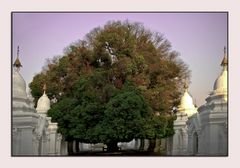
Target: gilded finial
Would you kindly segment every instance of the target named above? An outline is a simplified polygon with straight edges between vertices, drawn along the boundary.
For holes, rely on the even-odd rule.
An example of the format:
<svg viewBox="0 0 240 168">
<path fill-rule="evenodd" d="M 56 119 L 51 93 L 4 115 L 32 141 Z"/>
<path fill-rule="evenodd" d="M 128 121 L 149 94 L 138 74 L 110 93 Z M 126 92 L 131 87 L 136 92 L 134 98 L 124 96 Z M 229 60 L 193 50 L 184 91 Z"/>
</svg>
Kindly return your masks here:
<svg viewBox="0 0 240 168">
<path fill-rule="evenodd" d="M 17 57 L 19 57 L 19 45 L 17 48 Z"/>
<path fill-rule="evenodd" d="M 19 72 L 20 68 L 20 67 L 22 67 L 22 65 L 19 59 L 19 47 L 18 45 L 17 52 L 17 57 L 13 65 L 15 66 L 13 67 L 16 67 Z"/>
<path fill-rule="evenodd" d="M 197 109 L 197 102 L 195 97 L 194 101 L 194 105 Z"/>
<path fill-rule="evenodd" d="M 189 86 L 188 85 L 187 81 L 185 81 L 184 86 L 185 91 L 187 91 Z"/>
<path fill-rule="evenodd" d="M 47 87 L 46 89 L 46 84 L 45 82 L 43 88 L 44 94 L 45 94 Z"/>
<path fill-rule="evenodd" d="M 228 64 L 227 54 L 226 51 L 226 47 L 224 47 L 224 57 L 221 63 L 221 66 L 226 67 Z"/>
</svg>

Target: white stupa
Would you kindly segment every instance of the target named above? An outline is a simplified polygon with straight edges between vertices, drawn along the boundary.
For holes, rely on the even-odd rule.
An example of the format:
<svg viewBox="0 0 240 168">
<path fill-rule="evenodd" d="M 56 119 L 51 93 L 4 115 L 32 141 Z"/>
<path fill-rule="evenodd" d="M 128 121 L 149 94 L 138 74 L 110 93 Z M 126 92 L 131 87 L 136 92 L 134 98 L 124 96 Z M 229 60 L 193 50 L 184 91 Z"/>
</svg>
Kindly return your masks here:
<svg viewBox="0 0 240 168">
<path fill-rule="evenodd" d="M 13 70 L 12 79 L 13 83 L 12 102 L 12 134 L 13 136 L 12 141 L 13 155 L 34 155 L 34 150 L 33 137 L 34 139 L 33 133 L 36 129 L 38 125 L 38 120 L 39 116 L 36 112 L 36 111 L 32 105 L 33 104 L 32 99 L 27 96 L 26 89 L 26 83 L 20 73 L 20 67 L 23 67 L 22 66 L 19 59 L 19 48 L 18 46 L 17 57 L 13 65 Z"/>
<path fill-rule="evenodd" d="M 216 79 L 214 83 L 213 90 L 210 94 L 206 99 L 206 103 L 198 108 L 198 113 L 200 114 L 201 122 L 201 136 L 199 144 L 199 154 L 204 155 L 227 155 L 228 151 L 228 131 L 227 126 L 228 110 L 227 89 L 228 91 L 227 82 L 227 71 L 228 63 L 226 51 L 226 48 L 224 48 L 224 56 L 221 65 L 223 68 L 220 76 Z"/>
<path fill-rule="evenodd" d="M 26 91 L 26 83 L 20 73 L 20 67 L 22 67 L 19 58 L 19 48 L 18 46 L 17 57 L 13 65 L 13 70 L 12 79 L 13 83 L 12 102 L 12 152 L 13 156 L 22 156 L 45 155 L 60 155 L 61 143 L 62 138 L 61 134 L 57 133 L 57 123 L 51 123 L 51 117 L 46 117 L 46 113 L 50 108 L 50 101 L 45 93 L 46 89 L 46 86 L 44 86 L 44 92 L 42 96 L 38 101 L 37 113 L 36 111 L 31 93 L 27 94 Z M 65 143 L 65 150 L 67 146 Z"/>
<path fill-rule="evenodd" d="M 22 67 L 22 65 L 19 59 L 19 48 L 18 46 L 17 57 L 13 65 L 13 75 L 12 73 L 13 89 L 12 95 L 13 101 L 13 112 L 14 114 L 18 113 L 27 112 L 35 113 L 36 112 L 34 108 L 32 107 L 31 102 L 32 104 L 32 99 L 29 99 L 26 92 L 26 83 L 20 73 L 20 67 Z"/>
<path fill-rule="evenodd" d="M 176 116 L 177 117 L 175 121 L 174 122 L 174 129 L 175 133 L 172 138 L 172 142 L 171 143 L 172 149 L 170 153 L 172 155 L 187 155 L 188 138 L 187 131 L 187 122 L 189 118 L 189 117 L 193 116 L 193 114 L 197 113 L 197 109 L 195 107 L 193 103 L 193 100 L 191 96 L 188 91 L 188 87 L 187 83 L 185 83 L 184 88 L 185 90 L 183 95 L 181 98 L 180 104 L 177 111 Z"/>
<path fill-rule="evenodd" d="M 227 97 L 228 93 L 227 82 L 227 69 L 228 63 L 226 51 L 226 48 L 224 48 L 224 57 L 221 63 L 223 69 L 221 73 L 217 78 L 214 83 L 213 89 L 206 99 L 206 103 L 198 108 L 194 107 L 193 100 L 191 96 L 188 92 L 186 85 L 184 86 L 185 90 L 176 114 L 176 119 L 174 122 L 174 128 L 175 134 L 169 139 L 168 143 L 169 145 L 168 154 L 173 155 L 191 155 L 214 156 L 228 156 L 228 102 Z"/>
<path fill-rule="evenodd" d="M 179 112 L 183 112 L 187 114 L 188 117 L 190 117 L 197 112 L 197 110 L 193 103 L 193 100 L 191 96 L 188 91 L 188 85 L 185 83 L 184 87 L 185 91 L 182 97 L 181 98 L 180 105 L 178 106 L 178 110 Z"/>
<path fill-rule="evenodd" d="M 45 91 L 46 93 L 46 85 L 45 83 L 43 88 L 44 92 L 43 94 L 39 99 L 37 103 L 37 107 L 36 109 L 38 114 L 43 115 L 41 116 L 46 116 L 47 114 L 47 112 L 50 108 L 50 100 L 46 94 Z"/>
<path fill-rule="evenodd" d="M 226 52 L 226 48 L 224 48 L 224 57 L 221 63 L 221 65 L 223 68 L 221 73 L 217 79 L 216 80 L 214 84 L 213 91 L 211 94 L 212 95 L 224 95 L 224 100 L 227 101 L 227 95 L 228 81 L 227 83 L 228 79 L 228 73 L 227 69 L 228 65 L 228 61 Z"/>
</svg>

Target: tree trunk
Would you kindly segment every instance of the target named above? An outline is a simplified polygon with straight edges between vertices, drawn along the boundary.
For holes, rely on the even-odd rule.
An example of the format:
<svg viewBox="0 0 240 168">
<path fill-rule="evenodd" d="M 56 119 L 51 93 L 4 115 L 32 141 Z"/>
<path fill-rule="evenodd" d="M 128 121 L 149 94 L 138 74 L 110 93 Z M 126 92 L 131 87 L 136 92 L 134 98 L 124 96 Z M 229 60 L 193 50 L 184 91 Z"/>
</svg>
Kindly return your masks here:
<svg viewBox="0 0 240 168">
<path fill-rule="evenodd" d="M 140 145 L 139 150 L 144 150 L 144 147 L 145 143 L 144 139 L 140 139 Z"/>
<path fill-rule="evenodd" d="M 156 139 L 150 139 L 149 141 L 149 145 L 147 150 L 151 152 L 153 152 L 156 144 Z"/>
<path fill-rule="evenodd" d="M 73 154 L 73 141 L 68 141 L 68 153 L 69 155 Z"/>
<path fill-rule="evenodd" d="M 76 142 L 75 145 L 76 153 L 79 153 L 80 149 L 79 148 L 79 140 L 74 141 Z"/>
<path fill-rule="evenodd" d="M 107 145 L 107 151 L 110 152 L 115 152 L 119 150 L 117 143 L 118 142 L 113 142 L 115 143 L 109 143 L 105 144 Z"/>
</svg>

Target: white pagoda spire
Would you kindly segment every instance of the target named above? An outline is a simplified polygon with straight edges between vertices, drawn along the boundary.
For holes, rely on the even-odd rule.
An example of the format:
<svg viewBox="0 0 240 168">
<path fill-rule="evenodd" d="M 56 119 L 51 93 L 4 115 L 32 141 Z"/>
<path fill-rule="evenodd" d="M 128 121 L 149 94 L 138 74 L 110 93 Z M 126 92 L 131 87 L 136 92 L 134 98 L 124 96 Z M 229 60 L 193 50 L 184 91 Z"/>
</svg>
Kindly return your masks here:
<svg viewBox="0 0 240 168">
<path fill-rule="evenodd" d="M 187 114 L 188 116 L 189 117 L 193 115 L 193 114 L 197 112 L 196 108 L 193 102 L 192 96 L 189 94 L 188 89 L 189 86 L 188 86 L 187 82 L 185 82 L 184 87 L 185 91 L 182 97 L 181 96 L 180 106 L 179 104 L 178 110 L 179 112 L 183 112 Z"/>
<path fill-rule="evenodd" d="M 221 63 L 221 65 L 223 68 L 223 69 L 220 75 L 216 80 L 214 84 L 213 93 L 214 94 L 223 94 L 227 93 L 227 81 L 228 77 L 227 73 L 229 72 L 227 72 L 228 66 L 228 60 L 227 56 L 226 47 L 224 47 L 224 55 L 223 59 Z"/>
<path fill-rule="evenodd" d="M 46 116 L 47 112 L 50 108 L 50 100 L 46 94 L 46 84 L 44 84 L 43 89 L 44 93 L 43 91 L 43 94 L 39 99 L 37 103 L 37 109 L 36 107 L 37 113 L 38 113 L 44 116 Z"/>
</svg>

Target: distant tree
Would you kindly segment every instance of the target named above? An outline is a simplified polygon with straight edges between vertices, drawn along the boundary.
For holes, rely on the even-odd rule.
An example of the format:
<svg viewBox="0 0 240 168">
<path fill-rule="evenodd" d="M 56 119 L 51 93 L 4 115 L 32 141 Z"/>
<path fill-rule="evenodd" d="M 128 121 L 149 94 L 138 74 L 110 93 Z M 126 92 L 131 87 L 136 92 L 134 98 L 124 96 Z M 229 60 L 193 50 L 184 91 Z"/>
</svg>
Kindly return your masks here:
<svg viewBox="0 0 240 168">
<path fill-rule="evenodd" d="M 184 81 L 189 78 L 190 73 L 185 63 L 178 58 L 178 53 L 171 50 L 171 43 L 160 34 L 152 32 L 144 28 L 142 24 L 116 21 L 107 23 L 103 28 L 98 27 L 94 29 L 86 35 L 86 39 L 73 44 L 66 48 L 64 56 L 55 58 L 48 61 L 42 73 L 35 76 L 30 85 L 32 93 L 35 98 L 39 97 L 42 83 L 47 83 L 48 87 L 48 94 L 50 98 L 56 97 L 58 101 L 48 113 L 59 123 L 60 132 L 64 135 L 77 139 L 83 142 L 95 143 L 100 142 L 107 143 L 111 150 L 115 150 L 114 143 L 122 141 L 129 141 L 133 138 L 146 138 L 151 139 L 169 136 L 173 134 L 171 109 L 179 104 L 179 99 Z M 60 105 L 71 99 L 75 103 L 71 105 L 70 113 L 66 114 Z M 71 123 L 68 127 L 62 122 Z M 125 89 L 129 87 L 134 90 Z M 115 128 L 117 123 L 119 129 Z M 134 123 L 129 123 L 131 119 Z M 68 129 L 67 133 L 63 130 Z M 63 118 L 68 120 L 63 121 Z"/>
</svg>

